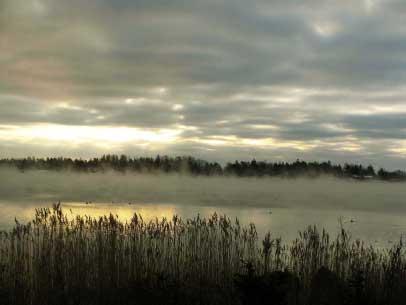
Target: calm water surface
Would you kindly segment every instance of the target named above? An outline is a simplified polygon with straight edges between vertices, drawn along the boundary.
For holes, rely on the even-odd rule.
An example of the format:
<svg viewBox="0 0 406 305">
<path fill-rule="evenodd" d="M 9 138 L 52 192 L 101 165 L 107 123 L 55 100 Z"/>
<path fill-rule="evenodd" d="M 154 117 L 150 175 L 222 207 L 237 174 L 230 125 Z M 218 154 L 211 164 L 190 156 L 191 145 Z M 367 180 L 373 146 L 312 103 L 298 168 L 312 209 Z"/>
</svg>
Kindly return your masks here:
<svg viewBox="0 0 406 305">
<path fill-rule="evenodd" d="M 303 230 L 309 225 L 316 225 L 320 228 L 324 228 L 334 235 L 339 229 L 340 219 L 354 238 L 359 238 L 378 246 L 389 246 L 406 234 L 406 183 L 362 182 L 346 181 L 329 178 L 323 179 L 296 179 L 214 178 L 178 176 L 130 175 L 120 175 L 112 173 L 96 174 L 81 174 L 46 172 L 34 172 L 22 173 L 0 170 L 0 229 L 8 229 L 13 227 L 15 217 L 21 222 L 28 222 L 34 217 L 35 208 L 49 206 L 54 202 L 61 201 L 66 212 L 97 217 L 111 213 L 116 214 L 123 220 L 129 220 L 135 212 L 141 214 L 145 220 L 165 217 L 169 219 L 175 214 L 185 218 L 192 218 L 198 215 L 209 216 L 214 213 L 226 215 L 232 219 L 237 218 L 244 224 L 255 223 L 260 236 L 269 230 L 274 237 L 281 237 L 285 240 L 295 239 L 299 230 Z M 92 201 L 91 205 L 84 202 Z"/>
<path fill-rule="evenodd" d="M 353 238 L 359 238 L 378 246 L 390 245 L 406 234 L 406 216 L 395 213 L 385 213 L 379 212 L 324 209 L 284 208 L 225 207 L 217 206 L 190 206 L 170 204 L 158 204 L 150 203 L 146 204 L 124 203 L 93 203 L 89 204 L 78 202 L 67 202 L 62 204 L 63 209 L 71 215 L 89 215 L 97 217 L 111 213 L 118 216 L 123 221 L 131 219 L 135 212 L 142 215 L 145 220 L 165 217 L 170 220 L 174 214 L 187 218 L 192 218 L 198 215 L 208 217 L 214 213 L 228 215 L 233 221 L 236 217 L 244 224 L 254 223 L 260 235 L 270 231 L 274 237 L 281 237 L 285 240 L 293 240 L 297 235 L 298 231 L 305 229 L 308 225 L 314 225 L 326 229 L 331 233 L 337 233 L 340 227 L 340 221 L 350 231 Z M 0 202 L 0 229 L 9 229 L 13 224 L 16 217 L 20 222 L 27 222 L 31 220 L 37 207 L 43 207 L 45 204 L 29 204 Z"/>
</svg>

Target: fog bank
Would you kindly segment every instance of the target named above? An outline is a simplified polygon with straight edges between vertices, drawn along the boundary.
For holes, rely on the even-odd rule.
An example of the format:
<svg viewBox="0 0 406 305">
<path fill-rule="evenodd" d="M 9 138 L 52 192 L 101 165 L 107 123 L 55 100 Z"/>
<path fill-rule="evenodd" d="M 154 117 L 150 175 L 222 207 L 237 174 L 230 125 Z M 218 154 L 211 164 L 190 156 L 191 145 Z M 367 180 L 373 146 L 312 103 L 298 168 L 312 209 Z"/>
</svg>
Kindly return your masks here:
<svg viewBox="0 0 406 305">
<path fill-rule="evenodd" d="M 0 200 L 4 202 L 35 203 L 49 203 L 53 201 L 72 202 L 82 202 L 86 201 L 99 202 L 143 203 L 193 205 L 197 206 L 244 207 L 314 208 L 323 209 L 327 208 L 363 210 L 367 211 L 406 212 L 406 201 L 404 195 L 405 184 L 374 181 L 361 181 L 341 180 L 329 177 L 325 177 L 314 179 L 248 178 L 226 177 L 193 177 L 185 175 L 144 175 L 109 173 L 83 174 L 70 172 L 29 171 L 24 173 L 10 169 L 0 169 Z"/>
</svg>

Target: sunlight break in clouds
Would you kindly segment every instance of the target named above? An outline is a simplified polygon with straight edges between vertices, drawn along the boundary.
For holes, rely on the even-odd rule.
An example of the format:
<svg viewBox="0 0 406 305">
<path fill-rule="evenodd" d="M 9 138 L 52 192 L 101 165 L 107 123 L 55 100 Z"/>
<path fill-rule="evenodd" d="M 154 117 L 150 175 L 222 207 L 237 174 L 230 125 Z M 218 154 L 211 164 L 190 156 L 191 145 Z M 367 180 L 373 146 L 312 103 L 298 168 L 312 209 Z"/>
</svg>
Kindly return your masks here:
<svg viewBox="0 0 406 305">
<path fill-rule="evenodd" d="M 406 137 L 406 30 L 404 26 L 406 2 L 401 0 L 291 1 L 269 0 L 238 1 L 192 0 L 188 1 L 72 0 L 0 0 L 0 125 L 0 154 L 6 157 L 23 156 L 29 152 L 45 155 L 66 154 L 85 158 L 97 156 L 108 148 L 109 153 L 141 154 L 140 145 L 148 146 L 148 154 L 194 155 L 204 159 L 228 161 L 237 159 L 328 160 L 339 162 L 365 162 L 388 168 L 405 168 L 403 148 L 398 146 Z"/>
<path fill-rule="evenodd" d="M 141 143 L 167 143 L 174 142 L 182 131 L 169 129 L 145 130 L 135 128 L 119 127 L 100 127 L 78 126 L 47 125 L 38 125 L 0 129 L 0 139 L 13 139 L 21 141 L 35 141 L 35 140 L 68 142 L 75 144 L 86 142 L 99 142 L 107 144 Z"/>
</svg>

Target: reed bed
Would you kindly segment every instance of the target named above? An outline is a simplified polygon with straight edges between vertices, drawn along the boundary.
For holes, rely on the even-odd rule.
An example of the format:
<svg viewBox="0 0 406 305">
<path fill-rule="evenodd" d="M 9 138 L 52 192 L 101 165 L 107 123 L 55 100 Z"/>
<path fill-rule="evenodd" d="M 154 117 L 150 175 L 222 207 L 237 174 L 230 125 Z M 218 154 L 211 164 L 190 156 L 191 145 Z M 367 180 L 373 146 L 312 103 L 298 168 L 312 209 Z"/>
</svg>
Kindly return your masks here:
<svg viewBox="0 0 406 305">
<path fill-rule="evenodd" d="M 332 239 L 326 231 L 311 227 L 299 233 L 297 239 L 291 243 L 283 243 L 280 238 L 273 238 L 270 233 L 260 240 L 254 225 L 242 226 L 238 220 L 214 214 L 209 218 L 196 217 L 185 221 L 176 215 L 171 219 L 144 221 L 141 215 L 135 214 L 130 221 L 123 222 L 113 215 L 96 218 L 85 216 L 74 217 L 63 211 L 60 205 L 56 204 L 51 208 L 37 209 L 34 219 L 27 224 L 16 223 L 12 230 L 0 233 L 0 304 L 7 304 L 225 304 L 324 304 L 335 304 L 332 298 L 341 298 L 340 304 L 406 304 L 406 253 L 401 241 L 389 249 L 378 249 L 352 238 L 344 229 Z"/>
</svg>

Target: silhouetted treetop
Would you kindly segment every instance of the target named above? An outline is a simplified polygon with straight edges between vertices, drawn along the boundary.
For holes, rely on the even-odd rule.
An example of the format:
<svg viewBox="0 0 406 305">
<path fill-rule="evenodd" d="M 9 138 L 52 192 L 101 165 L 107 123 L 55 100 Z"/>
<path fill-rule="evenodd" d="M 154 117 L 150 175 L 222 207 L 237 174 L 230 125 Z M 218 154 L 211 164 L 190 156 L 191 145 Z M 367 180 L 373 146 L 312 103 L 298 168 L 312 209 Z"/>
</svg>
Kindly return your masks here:
<svg viewBox="0 0 406 305">
<path fill-rule="evenodd" d="M 216 162 L 210 162 L 188 156 L 180 156 L 174 157 L 157 155 L 155 158 L 149 157 L 141 157 L 135 158 L 124 155 L 112 155 L 104 155 L 100 158 L 84 159 L 76 159 L 59 157 L 57 158 L 39 158 L 31 157 L 16 159 L 0 159 L 0 166 L 6 167 L 13 167 L 22 171 L 31 170 L 51 170 L 60 171 L 65 170 L 83 172 L 102 172 L 111 170 L 121 172 L 150 173 L 182 173 L 194 175 L 213 176 L 263 177 L 298 177 L 302 176 L 311 177 L 317 177 L 323 175 L 327 175 L 342 178 L 349 178 L 362 180 L 373 179 L 396 181 L 406 181 L 406 172 L 398 170 L 393 172 L 380 168 L 377 172 L 372 165 L 365 166 L 358 164 L 332 164 L 331 161 L 323 162 L 307 162 L 299 159 L 293 162 L 278 162 L 258 161 L 254 159 L 251 161 L 240 161 L 230 162 L 223 166 Z"/>
</svg>

